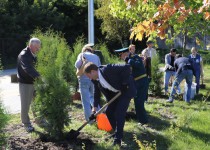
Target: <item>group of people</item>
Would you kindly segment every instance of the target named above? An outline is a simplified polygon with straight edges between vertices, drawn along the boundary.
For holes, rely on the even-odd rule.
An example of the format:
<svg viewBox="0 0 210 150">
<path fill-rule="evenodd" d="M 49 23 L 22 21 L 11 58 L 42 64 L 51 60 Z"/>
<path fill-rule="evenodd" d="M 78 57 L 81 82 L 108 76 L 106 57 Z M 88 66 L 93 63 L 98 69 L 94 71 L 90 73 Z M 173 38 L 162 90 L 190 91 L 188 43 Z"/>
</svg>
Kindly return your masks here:
<svg viewBox="0 0 210 150">
<path fill-rule="evenodd" d="M 84 110 L 86 121 L 93 119 L 94 114 L 100 107 L 100 99 L 102 92 L 108 102 L 110 100 L 119 92 L 122 94 L 112 103 L 106 108 L 106 114 L 114 132 L 115 133 L 111 135 L 114 139 L 113 145 L 121 145 L 121 141 L 123 136 L 123 128 L 124 128 L 126 112 L 129 106 L 130 100 L 134 97 L 134 102 L 136 114 L 137 119 L 139 124 L 143 125 L 148 123 L 148 119 L 144 104 L 147 99 L 148 90 L 149 84 L 149 79 L 151 79 L 151 69 L 146 70 L 147 67 L 148 69 L 151 65 L 151 57 L 156 54 L 156 50 L 151 47 L 153 43 L 150 40 L 147 44 L 148 46 L 143 52 L 144 56 L 141 57 L 135 54 L 135 45 L 131 44 L 128 48 L 124 48 L 114 51 L 120 56 L 118 57 L 126 63 L 124 64 L 112 64 L 104 65 L 100 66 L 100 63 L 95 63 L 95 59 L 99 60 L 97 56 L 93 54 L 95 52 L 90 47 L 85 45 L 82 49 L 91 50 L 92 51 L 83 51 L 79 54 L 75 64 L 76 69 L 82 68 L 84 73 L 80 76 L 78 76 L 79 85 L 79 89 L 81 93 L 81 97 L 82 103 Z M 92 88 L 86 86 L 86 88 L 82 90 L 83 86 L 81 83 L 81 78 L 85 78 L 90 81 L 91 87 L 93 86 L 94 91 L 93 93 Z M 88 63 L 83 68 L 82 63 L 84 60 L 88 60 Z M 91 53 L 92 58 L 86 58 L 87 53 Z M 89 97 L 83 97 L 84 93 Z M 93 112 L 91 115 L 91 107 Z M 87 91 L 83 93 L 84 90 Z"/>
<path fill-rule="evenodd" d="M 128 48 L 119 49 L 114 51 L 120 56 L 118 57 L 126 63 L 124 64 L 113 64 L 101 65 L 100 59 L 94 52 L 92 45 L 88 44 L 83 47 L 81 53 L 79 54 L 75 63 L 75 68 L 79 71 L 82 67 L 82 73 L 78 74 L 79 92 L 80 90 L 82 104 L 86 121 L 94 120 L 94 113 L 100 109 L 100 103 L 101 93 L 104 95 L 107 101 L 111 100 L 114 96 L 120 92 L 121 94 L 117 99 L 106 108 L 106 114 L 114 132 L 112 136 L 114 139 L 113 145 L 121 145 L 125 120 L 126 112 L 129 106 L 130 100 L 134 97 L 134 102 L 136 114 L 136 118 L 139 124 L 143 125 L 148 123 L 148 119 L 144 104 L 148 97 L 148 91 L 149 83 L 151 80 L 151 59 L 157 54 L 155 49 L 152 48 L 153 44 L 150 40 L 147 43 L 147 48 L 143 50 L 141 55 L 135 54 L 135 45 L 131 44 Z M 21 52 L 18 56 L 18 76 L 21 105 L 21 119 L 26 131 L 31 132 L 35 129 L 31 124 L 28 113 L 34 94 L 34 88 L 33 84 L 36 78 L 40 78 L 40 75 L 35 68 L 36 58 L 36 54 L 39 50 L 42 42 L 37 38 L 31 38 L 27 47 L 21 51 Z M 188 85 L 187 98 L 186 102 L 190 102 L 190 92 L 192 81 L 193 72 L 195 72 L 196 80 L 197 83 L 196 92 L 199 93 L 199 81 L 201 73 L 196 71 L 202 68 L 199 64 L 201 64 L 202 60 L 201 56 L 197 54 L 195 49 L 192 49 L 192 53 L 189 58 L 176 56 L 176 49 L 172 48 L 169 54 L 166 54 L 165 59 L 166 64 L 164 77 L 165 93 L 168 93 L 168 86 L 170 77 L 175 76 L 168 102 L 173 102 L 176 91 L 181 92 L 179 85 L 182 80 L 185 79 Z"/>
<path fill-rule="evenodd" d="M 177 94 L 181 94 L 180 83 L 185 79 L 187 84 L 187 88 L 186 93 L 184 96 L 184 100 L 188 103 L 190 103 L 191 95 L 191 89 L 193 77 L 193 75 L 195 76 L 196 86 L 196 94 L 199 94 L 200 84 L 200 77 L 204 78 L 203 77 L 203 72 L 204 74 L 203 68 L 202 57 L 198 54 L 196 49 L 194 48 L 196 47 L 192 47 L 191 52 L 191 54 L 187 57 L 183 57 L 182 55 L 178 54 L 176 54 L 177 50 L 174 48 L 171 49 L 169 54 L 166 54 L 165 57 L 165 64 L 164 83 L 164 88 L 166 96 L 168 93 L 168 89 L 169 81 L 172 76 L 174 77 L 174 81 L 173 81 L 171 90 L 169 98 L 167 101 L 168 102 L 173 102 L 176 93 Z"/>
</svg>

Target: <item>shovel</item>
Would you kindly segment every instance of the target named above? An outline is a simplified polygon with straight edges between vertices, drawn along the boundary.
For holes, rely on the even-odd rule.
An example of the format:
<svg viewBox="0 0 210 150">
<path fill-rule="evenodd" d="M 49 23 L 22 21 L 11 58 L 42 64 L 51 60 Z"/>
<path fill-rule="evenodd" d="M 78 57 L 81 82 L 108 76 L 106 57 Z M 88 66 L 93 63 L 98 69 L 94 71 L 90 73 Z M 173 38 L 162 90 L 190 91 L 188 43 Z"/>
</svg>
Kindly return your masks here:
<svg viewBox="0 0 210 150">
<path fill-rule="evenodd" d="M 203 80 L 203 77 L 201 77 L 202 83 L 200 86 L 201 89 L 205 89 L 206 87 L 206 86 L 203 82 L 204 78 Z"/>
<path fill-rule="evenodd" d="M 71 129 L 67 136 L 68 139 L 76 139 L 78 135 L 79 135 L 81 130 L 89 123 L 93 120 L 88 120 L 90 121 L 87 121 L 80 127 L 76 130 Z M 117 94 L 107 103 L 98 111 L 94 114 L 95 117 L 99 114 L 104 111 L 105 108 L 118 98 L 121 94 L 121 92 L 120 92 Z"/>
</svg>

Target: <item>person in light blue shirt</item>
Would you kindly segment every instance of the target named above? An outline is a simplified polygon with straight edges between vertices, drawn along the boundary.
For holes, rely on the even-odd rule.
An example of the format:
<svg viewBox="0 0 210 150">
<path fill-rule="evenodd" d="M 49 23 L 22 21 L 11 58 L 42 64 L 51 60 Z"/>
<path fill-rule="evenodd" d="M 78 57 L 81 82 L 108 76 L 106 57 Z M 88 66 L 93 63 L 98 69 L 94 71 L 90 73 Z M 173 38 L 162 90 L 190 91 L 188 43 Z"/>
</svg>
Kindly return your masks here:
<svg viewBox="0 0 210 150">
<path fill-rule="evenodd" d="M 86 121 L 89 121 L 89 117 L 91 116 L 92 112 L 93 103 L 94 99 L 94 86 L 90 79 L 84 74 L 78 76 L 79 87 L 79 91 L 81 95 L 82 104 L 84 111 L 84 113 Z M 78 69 L 80 68 L 85 61 L 91 62 L 95 64 L 96 66 L 100 66 L 101 64 L 100 60 L 98 56 L 92 53 L 94 52 L 92 48 L 88 46 L 84 46 L 81 53 L 79 54 L 75 63 L 75 67 Z"/>
</svg>

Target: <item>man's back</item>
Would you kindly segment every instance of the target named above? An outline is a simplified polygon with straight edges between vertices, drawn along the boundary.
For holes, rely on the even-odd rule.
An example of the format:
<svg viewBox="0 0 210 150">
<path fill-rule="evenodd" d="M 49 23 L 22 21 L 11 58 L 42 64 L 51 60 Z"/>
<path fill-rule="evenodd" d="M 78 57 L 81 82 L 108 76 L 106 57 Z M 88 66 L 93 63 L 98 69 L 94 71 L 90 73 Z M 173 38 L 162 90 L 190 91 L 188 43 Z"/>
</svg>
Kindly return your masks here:
<svg viewBox="0 0 210 150">
<path fill-rule="evenodd" d="M 184 66 L 185 65 L 191 65 L 190 61 L 189 63 L 189 58 L 185 57 L 179 57 L 181 58 L 177 58 L 174 63 L 175 63 L 175 67 L 176 66 L 179 68 Z"/>
<path fill-rule="evenodd" d="M 83 57 L 89 62 L 91 62 L 98 66 L 102 65 L 101 64 L 99 57 L 95 54 L 89 52 L 85 52 L 84 54 L 83 52 Z"/>
</svg>

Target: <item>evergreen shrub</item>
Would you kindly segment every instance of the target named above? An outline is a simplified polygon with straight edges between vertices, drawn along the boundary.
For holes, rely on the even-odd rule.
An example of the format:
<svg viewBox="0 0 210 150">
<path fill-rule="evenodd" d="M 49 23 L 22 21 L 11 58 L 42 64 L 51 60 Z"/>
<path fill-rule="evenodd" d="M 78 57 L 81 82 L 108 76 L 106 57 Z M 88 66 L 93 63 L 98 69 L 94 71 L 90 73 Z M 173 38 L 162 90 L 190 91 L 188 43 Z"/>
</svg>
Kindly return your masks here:
<svg viewBox="0 0 210 150">
<path fill-rule="evenodd" d="M 0 147 L 2 147 L 5 143 L 5 133 L 3 131 L 4 127 L 7 125 L 9 118 L 9 116 L 5 110 L 5 108 L 4 108 L 2 103 L 0 99 Z M 2 69 L 1 63 L 1 59 L 0 61 L 0 74 Z"/>
<path fill-rule="evenodd" d="M 0 147 L 4 145 L 5 143 L 6 136 L 3 130 L 6 125 L 7 125 L 9 118 L 9 117 L 4 108 L 1 102 L 0 103 Z"/>
<path fill-rule="evenodd" d="M 69 122 L 68 107 L 71 101 L 70 98 L 70 92 L 69 81 L 72 81 L 71 74 L 72 70 L 71 69 L 72 63 L 71 65 L 70 57 L 71 53 L 66 41 L 60 33 L 56 33 L 51 30 L 46 31 L 48 32 L 43 33 L 38 29 L 32 36 L 41 39 L 42 45 L 37 57 L 37 65 L 36 67 L 41 76 L 35 83 L 36 95 L 33 107 L 33 111 L 37 119 L 42 119 L 46 120 L 47 124 L 43 126 L 51 138 L 58 140 L 64 138 L 64 128 Z"/>
<path fill-rule="evenodd" d="M 101 51 L 103 57 L 103 61 L 102 59 L 101 62 L 103 64 L 108 64 L 117 63 L 119 60 L 117 57 L 111 54 L 110 53 L 108 49 L 106 44 L 102 42 L 100 42 L 100 43 L 95 46 L 95 47 Z"/>
<path fill-rule="evenodd" d="M 155 57 L 154 55 L 151 61 L 151 74 L 152 78 L 149 88 L 150 92 L 151 90 L 152 95 L 159 96 L 161 96 L 162 89 L 161 85 L 163 84 L 162 80 L 163 74 L 160 70 L 159 68 L 160 62 L 159 55 L 156 55 Z"/>
<path fill-rule="evenodd" d="M 78 82 L 76 74 L 75 62 L 76 62 L 78 56 L 81 52 L 83 47 L 86 43 L 85 44 L 85 40 L 84 36 L 79 36 L 76 40 L 76 41 L 73 45 L 73 50 L 70 57 L 70 64 L 72 64 L 71 67 L 71 75 L 72 79 L 71 86 L 71 91 L 73 92 L 77 92 L 78 88 Z"/>
</svg>

